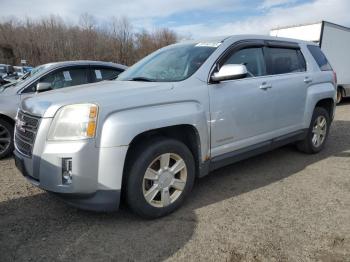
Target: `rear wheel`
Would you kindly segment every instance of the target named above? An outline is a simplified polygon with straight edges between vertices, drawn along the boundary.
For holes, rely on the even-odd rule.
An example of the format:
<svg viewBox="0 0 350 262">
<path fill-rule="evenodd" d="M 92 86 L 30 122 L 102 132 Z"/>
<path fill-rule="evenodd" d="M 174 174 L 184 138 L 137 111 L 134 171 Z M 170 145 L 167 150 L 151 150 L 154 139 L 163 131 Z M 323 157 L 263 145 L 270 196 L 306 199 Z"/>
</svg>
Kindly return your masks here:
<svg viewBox="0 0 350 262">
<path fill-rule="evenodd" d="M 182 143 L 176 140 L 160 138 L 138 148 L 137 152 L 129 163 L 129 171 L 127 181 L 127 203 L 132 210 L 139 215 L 146 218 L 157 218 L 169 214 L 178 208 L 189 194 L 193 186 L 195 176 L 194 159 L 189 149 Z"/>
<path fill-rule="evenodd" d="M 342 101 L 343 97 L 343 91 L 339 86 L 337 89 L 337 94 L 336 103 L 338 104 Z"/>
<path fill-rule="evenodd" d="M 307 135 L 304 140 L 300 141 L 298 144 L 298 149 L 303 152 L 311 154 L 318 153 L 323 149 L 327 139 L 330 127 L 330 120 L 329 113 L 325 109 L 320 107 L 316 107 L 314 111 L 310 126 Z"/>
<path fill-rule="evenodd" d="M 12 125 L 6 121 L 5 121 L 2 119 L 0 119 L 0 159 L 2 159 L 9 155 L 9 154 L 13 152 L 14 148 L 13 144 L 13 140 L 14 130 Z"/>
</svg>

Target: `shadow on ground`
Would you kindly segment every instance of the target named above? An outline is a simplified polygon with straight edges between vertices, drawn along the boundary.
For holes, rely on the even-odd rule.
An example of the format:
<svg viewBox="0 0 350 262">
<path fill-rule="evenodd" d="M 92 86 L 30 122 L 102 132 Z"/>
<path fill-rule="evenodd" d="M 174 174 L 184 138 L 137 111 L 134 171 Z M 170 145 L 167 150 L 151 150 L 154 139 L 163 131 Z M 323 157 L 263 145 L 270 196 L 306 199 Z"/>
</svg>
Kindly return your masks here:
<svg viewBox="0 0 350 262">
<path fill-rule="evenodd" d="M 332 156 L 348 154 L 344 151 L 350 150 L 349 139 L 345 140 L 350 129 L 350 122 L 344 121 L 334 121 L 332 128 L 331 135 L 324 151 L 316 155 L 307 155 L 297 152 L 292 145 L 274 151 L 218 170 L 206 177 L 197 181 L 191 197 L 181 209 L 173 214 L 162 219 L 151 221 L 142 220 L 125 210 L 110 214 L 100 214 L 82 211 L 69 207 L 47 193 L 12 200 L 0 203 L 0 256 L 2 261 L 16 260 L 23 261 L 77 260 L 98 261 L 112 260 L 116 261 L 135 260 L 152 261 L 166 259 L 182 248 L 192 237 L 195 231 L 197 222 L 196 210 L 205 206 L 228 199 L 233 199 L 239 195 L 268 185 L 295 174 L 312 164 Z"/>
</svg>

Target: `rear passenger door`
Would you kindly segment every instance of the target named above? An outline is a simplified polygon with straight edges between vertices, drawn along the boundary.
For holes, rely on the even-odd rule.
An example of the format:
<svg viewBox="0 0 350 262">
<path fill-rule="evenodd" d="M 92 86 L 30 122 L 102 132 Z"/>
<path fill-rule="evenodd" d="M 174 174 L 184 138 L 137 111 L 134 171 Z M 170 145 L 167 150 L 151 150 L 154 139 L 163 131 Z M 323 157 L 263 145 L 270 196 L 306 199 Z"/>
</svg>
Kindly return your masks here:
<svg viewBox="0 0 350 262">
<path fill-rule="evenodd" d="M 91 82 L 97 82 L 105 80 L 112 80 L 117 78 L 118 76 L 122 71 L 122 70 L 116 68 L 110 67 L 92 66 L 90 72 L 91 78 Z"/>
<path fill-rule="evenodd" d="M 268 91 L 273 98 L 274 110 L 272 117 L 274 119 L 275 133 L 276 136 L 293 132 L 302 128 L 304 116 L 306 100 L 307 88 L 312 81 L 311 77 L 306 73 L 306 62 L 298 44 L 289 43 L 269 42 L 264 49 L 270 88 Z"/>
</svg>

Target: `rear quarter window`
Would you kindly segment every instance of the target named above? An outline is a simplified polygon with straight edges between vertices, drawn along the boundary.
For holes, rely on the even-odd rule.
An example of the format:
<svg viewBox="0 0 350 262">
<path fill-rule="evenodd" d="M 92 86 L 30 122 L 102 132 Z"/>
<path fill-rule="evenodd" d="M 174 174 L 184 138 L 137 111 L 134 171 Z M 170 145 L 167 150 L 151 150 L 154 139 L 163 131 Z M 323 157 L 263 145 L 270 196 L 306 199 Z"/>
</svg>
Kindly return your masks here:
<svg viewBox="0 0 350 262">
<path fill-rule="evenodd" d="M 314 58 L 319 67 L 322 71 L 332 71 L 332 68 L 326 57 L 319 47 L 318 46 L 308 45 L 308 49 Z"/>
</svg>

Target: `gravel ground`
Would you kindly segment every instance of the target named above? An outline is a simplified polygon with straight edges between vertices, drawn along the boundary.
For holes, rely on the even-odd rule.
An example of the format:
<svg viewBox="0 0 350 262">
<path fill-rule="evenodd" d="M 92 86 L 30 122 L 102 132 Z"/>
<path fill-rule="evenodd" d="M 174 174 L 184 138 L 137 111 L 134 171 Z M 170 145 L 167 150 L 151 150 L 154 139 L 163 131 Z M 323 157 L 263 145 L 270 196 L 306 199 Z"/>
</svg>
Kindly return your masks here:
<svg viewBox="0 0 350 262">
<path fill-rule="evenodd" d="M 192 196 L 180 210 L 165 218 L 152 221 L 145 221 L 124 210 L 110 214 L 100 214 L 77 210 L 66 205 L 50 195 L 30 185 L 15 168 L 13 158 L 0 161 L 0 261 L 157 261 L 161 260 L 180 261 L 350 261 L 350 100 L 337 107 L 336 117 L 326 149 L 318 155 L 307 155 L 299 153 L 291 145 L 216 171 L 196 183 Z"/>
</svg>

